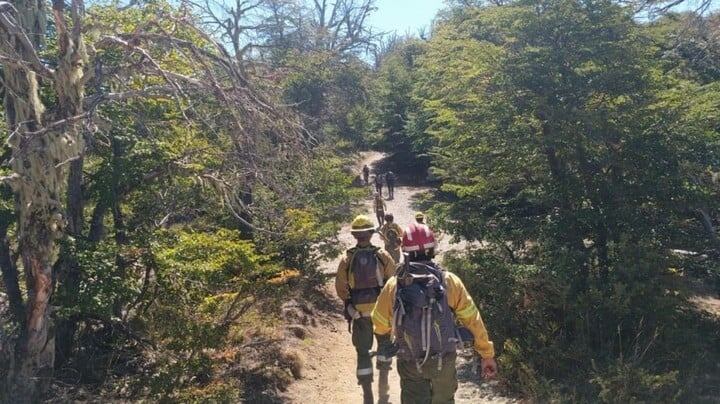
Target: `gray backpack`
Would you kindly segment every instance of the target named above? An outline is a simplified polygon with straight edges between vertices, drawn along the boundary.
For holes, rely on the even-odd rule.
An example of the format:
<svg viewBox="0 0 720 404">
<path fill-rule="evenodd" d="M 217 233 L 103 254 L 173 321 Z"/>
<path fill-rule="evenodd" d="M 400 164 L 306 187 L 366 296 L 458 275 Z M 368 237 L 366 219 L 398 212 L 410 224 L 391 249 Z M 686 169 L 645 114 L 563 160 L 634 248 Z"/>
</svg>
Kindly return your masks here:
<svg viewBox="0 0 720 404">
<path fill-rule="evenodd" d="M 433 263 L 425 263 L 411 262 L 400 269 L 397 275 L 397 286 L 393 314 L 393 328 L 398 351 L 398 357 L 404 360 L 414 360 L 419 370 L 431 356 L 440 358 L 438 366 L 442 366 L 442 356 L 447 353 L 455 352 L 460 342 L 453 312 L 449 307 L 444 272 Z"/>
<path fill-rule="evenodd" d="M 348 279 L 353 278 L 353 287 L 350 291 L 351 303 L 354 305 L 370 303 L 375 303 L 384 284 L 382 265 L 378 256 L 379 247 L 371 246 L 363 248 L 357 247 L 352 248 L 347 253 L 351 255 L 349 268 Z"/>
</svg>

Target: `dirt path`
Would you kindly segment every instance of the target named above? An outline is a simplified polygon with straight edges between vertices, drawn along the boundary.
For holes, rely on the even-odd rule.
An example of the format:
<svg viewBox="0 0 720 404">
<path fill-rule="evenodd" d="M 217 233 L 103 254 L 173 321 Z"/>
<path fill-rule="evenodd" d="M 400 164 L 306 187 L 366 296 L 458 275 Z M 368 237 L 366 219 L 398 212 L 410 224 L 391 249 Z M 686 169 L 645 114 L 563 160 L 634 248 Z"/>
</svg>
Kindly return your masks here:
<svg viewBox="0 0 720 404">
<path fill-rule="evenodd" d="M 356 382 L 355 373 L 356 354 L 352 345 L 345 321 L 340 314 L 341 308 L 338 300 L 338 315 L 332 318 L 331 324 L 310 330 L 309 336 L 303 340 L 301 349 L 305 357 L 305 366 L 302 379 L 292 385 L 286 396 L 288 401 L 294 403 L 334 403 L 353 404 L 362 402 L 361 391 Z M 456 397 L 456 403 L 508 403 L 517 401 L 502 397 L 490 385 L 478 383 L 473 367 L 473 362 L 468 356 L 461 353 L 458 365 L 458 371 L 460 384 Z M 402 186 L 395 189 L 395 200 L 387 201 L 388 211 L 394 214 L 396 222 L 403 226 L 414 220 L 414 210 L 413 203 L 419 195 L 429 190 L 426 188 L 407 186 Z M 394 369 L 390 375 L 390 403 L 400 404 L 399 377 Z M 365 164 L 371 165 L 384 157 L 381 153 L 369 152 L 363 154 L 357 172 Z M 339 239 L 344 248 L 350 248 L 354 243 L 347 224 L 340 232 Z M 452 248 L 460 248 L 464 246 L 449 243 L 449 237 L 442 237 L 439 243 L 439 251 L 447 251 Z M 335 273 L 340 258 L 323 263 L 322 268 L 327 274 Z M 368 189 L 368 198 L 361 208 L 373 219 L 370 192 Z M 373 244 L 382 245 L 378 236 L 374 236 Z M 329 283 L 328 288 L 333 296 L 336 294 Z"/>
</svg>

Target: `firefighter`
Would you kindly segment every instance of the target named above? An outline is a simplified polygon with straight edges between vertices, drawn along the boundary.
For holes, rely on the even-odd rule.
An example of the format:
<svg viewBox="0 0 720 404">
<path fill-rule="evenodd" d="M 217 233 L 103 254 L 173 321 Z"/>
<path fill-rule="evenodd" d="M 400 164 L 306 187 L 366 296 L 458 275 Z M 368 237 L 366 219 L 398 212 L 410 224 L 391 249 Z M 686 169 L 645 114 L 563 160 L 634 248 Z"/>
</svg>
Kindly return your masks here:
<svg viewBox="0 0 720 404">
<path fill-rule="evenodd" d="M 382 189 L 384 181 L 384 176 L 381 174 L 376 174 L 374 181 L 375 185 L 376 192 L 382 195 Z"/>
<path fill-rule="evenodd" d="M 397 179 L 395 175 L 392 171 L 390 171 L 385 174 L 385 178 L 388 190 L 388 200 L 393 200 L 394 198 L 394 193 L 396 181 Z"/>
<path fill-rule="evenodd" d="M 497 365 L 494 356 L 494 349 L 479 312 L 463 283 L 455 274 L 445 271 L 433 261 L 436 245 L 434 234 L 425 224 L 413 223 L 404 231 L 402 248 L 407 261 L 386 284 L 380 294 L 372 314 L 374 329 L 379 345 L 378 352 L 385 356 L 397 355 L 397 367 L 401 382 L 401 404 L 449 404 L 454 402 L 454 395 L 458 386 L 456 370 L 456 347 L 460 342 L 457 336 L 461 334 L 456 326 L 456 319 L 462 323 L 472 336 L 474 349 L 481 355 L 481 375 L 486 378 L 493 378 L 497 373 Z"/>
<path fill-rule="evenodd" d="M 396 223 L 394 223 L 394 215 L 390 213 L 386 213 L 384 218 L 386 223 L 381 228 L 379 234 L 384 242 L 385 249 L 393 258 L 396 264 L 400 263 L 400 259 L 402 254 L 401 248 L 403 229 Z"/>
<path fill-rule="evenodd" d="M 374 195 L 373 207 L 375 212 L 378 223 L 378 229 L 382 227 L 384 223 L 385 218 L 385 214 L 387 207 L 383 198 L 380 193 L 376 192 Z"/>
<path fill-rule="evenodd" d="M 368 216 L 360 215 L 355 218 L 351 225 L 351 233 L 357 241 L 357 245 L 349 250 L 339 263 L 335 285 L 338 296 L 345 304 L 345 316 L 348 321 L 352 336 L 352 341 L 357 353 L 357 380 L 363 391 L 364 404 L 373 404 L 373 393 L 372 389 L 373 371 L 370 353 L 373 343 L 373 326 L 370 316 L 377 297 L 385 283 L 394 273 L 396 268 L 393 258 L 384 250 L 371 244 L 371 238 L 376 229 Z M 390 369 L 391 359 L 379 356 L 376 359 L 381 379 L 387 381 L 387 373 Z"/>
</svg>

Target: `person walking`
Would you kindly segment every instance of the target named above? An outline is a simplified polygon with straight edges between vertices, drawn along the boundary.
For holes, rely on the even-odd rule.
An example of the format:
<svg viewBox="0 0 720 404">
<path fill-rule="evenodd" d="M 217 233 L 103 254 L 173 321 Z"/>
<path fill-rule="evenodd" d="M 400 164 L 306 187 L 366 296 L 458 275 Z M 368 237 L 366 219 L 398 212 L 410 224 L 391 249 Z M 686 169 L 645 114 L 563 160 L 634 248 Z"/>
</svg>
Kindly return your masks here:
<svg viewBox="0 0 720 404">
<path fill-rule="evenodd" d="M 364 404 L 373 404 L 373 371 L 370 350 L 373 345 L 373 327 L 370 316 L 377 297 L 388 279 L 394 274 L 396 266 L 391 256 L 384 250 L 371 244 L 371 239 L 375 229 L 370 219 L 366 216 L 360 215 L 355 218 L 351 224 L 351 233 L 357 242 L 356 246 L 348 250 L 339 263 L 335 284 L 337 295 L 345 304 L 345 316 L 349 323 L 349 328 L 352 334 L 352 341 L 357 353 L 357 369 L 356 373 L 358 384 L 362 387 Z M 380 378 L 387 386 L 387 373 L 391 367 L 391 358 L 376 357 L 377 366 L 380 371 Z"/>
<path fill-rule="evenodd" d="M 369 185 L 369 176 L 370 170 L 366 163 L 362 169 L 362 173 L 364 185 Z"/>
<path fill-rule="evenodd" d="M 385 217 L 385 213 L 387 209 L 385 202 L 381 194 L 377 192 L 374 195 L 374 199 L 373 204 L 374 210 L 378 223 L 378 230 L 383 226 Z"/>
<path fill-rule="evenodd" d="M 387 185 L 388 191 L 388 200 L 393 200 L 394 198 L 394 194 L 395 184 L 397 179 L 395 175 L 392 171 L 390 171 L 385 174 L 385 181 Z"/>
<path fill-rule="evenodd" d="M 375 179 L 375 186 L 376 192 L 382 195 L 382 190 L 384 179 L 382 174 L 376 174 Z"/>
<path fill-rule="evenodd" d="M 443 269 L 433 261 L 436 246 L 434 234 L 425 224 L 413 223 L 404 231 L 402 246 L 406 261 L 397 274 L 388 280 L 378 297 L 372 316 L 375 334 L 379 344 L 378 353 L 387 356 L 397 355 L 397 365 L 401 386 L 401 404 L 452 404 L 458 386 L 456 368 L 456 345 L 461 343 L 456 323 L 456 318 L 467 328 L 474 339 L 474 348 L 482 357 L 480 369 L 483 377 L 492 379 L 497 373 L 497 364 L 494 358 L 494 348 L 479 312 L 463 283 L 456 275 Z"/>
<path fill-rule="evenodd" d="M 384 216 L 385 222 L 381 228 L 379 234 L 383 240 L 385 249 L 390 255 L 392 257 L 396 264 L 400 263 L 401 254 L 401 248 L 403 229 L 396 223 L 394 223 L 394 214 L 388 213 Z"/>
</svg>

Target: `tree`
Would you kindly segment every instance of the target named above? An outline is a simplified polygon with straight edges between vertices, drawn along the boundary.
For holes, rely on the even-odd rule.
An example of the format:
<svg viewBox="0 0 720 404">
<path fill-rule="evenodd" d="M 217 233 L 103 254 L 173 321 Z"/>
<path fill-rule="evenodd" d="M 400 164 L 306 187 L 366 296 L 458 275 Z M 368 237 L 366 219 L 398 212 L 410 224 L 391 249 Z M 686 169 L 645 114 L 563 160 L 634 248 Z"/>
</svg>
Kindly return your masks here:
<svg viewBox="0 0 720 404">
<path fill-rule="evenodd" d="M 373 115 L 374 120 L 372 130 L 374 139 L 377 145 L 402 155 L 402 159 L 406 161 L 417 159 L 418 154 L 425 154 L 428 150 L 428 139 L 423 130 L 415 130 L 422 121 L 420 108 L 421 98 L 415 96 L 415 86 L 419 79 L 419 67 L 425 51 L 425 45 L 421 40 L 410 38 L 400 39 L 379 58 L 380 62 L 371 87 Z"/>
<path fill-rule="evenodd" d="M 526 392 L 547 399 L 554 387 L 578 400 L 612 400 L 675 393 L 701 376 L 673 359 L 673 341 L 693 340 L 700 348 L 686 354 L 701 362 L 708 348 L 715 359 L 719 353 L 703 340 L 718 340 L 697 315 L 677 316 L 688 305 L 682 298 L 668 296 L 667 290 L 681 289 L 682 280 L 669 275 L 677 267 L 714 271 L 718 261 L 712 212 L 717 212 L 717 188 L 708 181 L 718 162 L 718 131 L 713 106 L 718 105 L 716 84 L 691 81 L 653 44 L 648 25 L 635 21 L 635 9 L 608 1 L 550 0 L 466 9 L 445 17 L 429 42 L 420 67 L 415 91 L 428 118 L 433 171 L 442 181 L 435 222 L 456 235 L 483 243 L 468 259 L 458 259 L 451 267 L 477 282 L 472 288 L 491 313 L 487 320 L 504 336 L 506 369 Z M 655 362 L 640 354 L 627 361 L 630 346 L 647 346 Z M 677 249 L 699 252 L 708 258 L 696 261 L 678 256 Z M 699 387 L 688 396 L 704 394 Z"/>
<path fill-rule="evenodd" d="M 45 35 L 46 5 L 42 2 L 17 1 L 13 3 L 0 2 L 0 21 L 2 28 L 1 46 L 5 94 L 5 110 L 9 128 L 13 131 L 8 140 L 13 155 L 11 166 L 14 173 L 4 179 L 16 193 L 19 249 L 29 288 L 29 296 L 24 330 L 17 349 L 16 363 L 9 380 L 11 397 L 32 401 L 42 389 L 38 380 L 45 380 L 52 371 L 54 359 L 54 337 L 50 331 L 49 303 L 53 288 L 53 276 L 52 269 L 58 254 L 56 242 L 62 236 L 66 226 L 62 210 L 62 195 L 67 179 L 68 165 L 82 156 L 83 140 L 78 122 L 83 118 L 85 67 L 87 56 L 81 32 L 82 2 L 73 0 L 70 10 L 71 27 L 66 24 L 67 12 L 63 1 L 54 1 L 52 10 L 58 41 L 57 66 L 53 71 L 42 62 L 37 52 Z M 40 97 L 40 78 L 52 81 L 59 105 L 53 110 L 47 111 Z"/>
<path fill-rule="evenodd" d="M 13 307 L 25 307 L 27 312 L 8 384 L 10 398 L 32 402 L 43 393 L 54 367 L 55 341 L 49 305 L 55 285 L 54 265 L 59 255 L 58 242 L 67 234 L 78 235 L 82 228 L 83 197 L 81 192 L 84 146 L 84 129 L 94 129 L 103 121 L 95 115 L 103 104 L 140 98 L 174 99 L 184 120 L 207 124 L 187 101 L 191 95 L 225 107 L 231 112 L 206 128 L 227 133 L 231 148 L 222 178 L 207 170 L 200 175 L 214 186 L 240 219 L 244 207 L 237 191 L 247 182 L 247 170 L 253 170 L 257 176 L 272 171 L 269 165 L 278 160 L 266 158 L 273 154 L 287 160 L 303 147 L 284 147 L 289 144 L 302 145 L 305 135 L 293 115 L 276 108 L 262 90 L 256 89 L 244 73 L 242 63 L 196 26 L 191 16 L 176 13 L 162 4 L 148 6 L 165 18 L 164 22 L 183 29 L 168 30 L 153 19 L 140 20 L 133 31 L 123 31 L 128 26 L 94 27 L 84 21 L 85 6 L 81 0 L 74 0 L 68 8 L 61 0 L 52 3 L 54 44 L 45 47 L 47 2 L 0 2 L 0 54 L 5 92 L 5 115 L 10 133 L 12 174 L 3 179 L 15 191 L 19 252 L 28 287 L 27 302 L 14 301 Z M 78 267 L 70 256 L 59 278 L 61 293 L 64 287 L 73 290 Z M 18 290 L 18 280 L 11 262 L 1 267 L 8 290 Z M 186 60 L 168 69 L 161 62 L 160 57 L 178 58 L 181 54 Z M 121 218 L 115 204 L 114 211 L 116 231 L 122 231 Z M 85 42 L 88 26 L 94 40 L 90 45 Z M 121 158 L 123 151 L 117 148 L 115 155 Z M 111 56 L 112 63 L 106 66 L 106 56 Z M 86 88 L 92 88 L 91 95 L 85 96 Z M 260 149 L 265 158 L 257 158 Z M 14 300 L 22 297 L 15 292 Z M 113 87 L 123 91 L 109 91 Z"/>
</svg>

